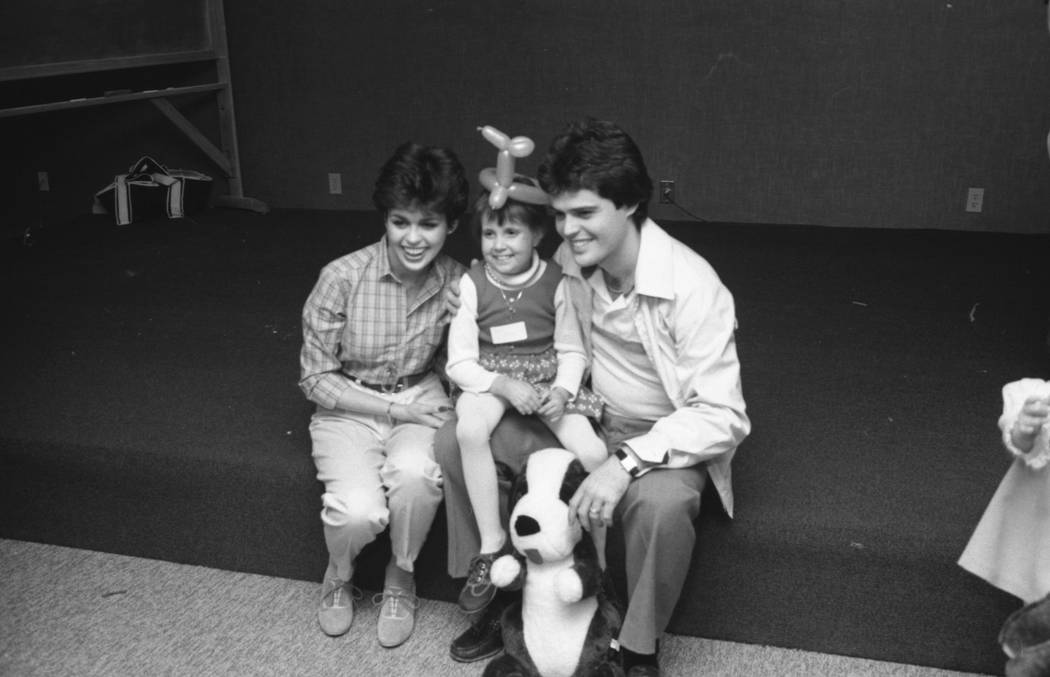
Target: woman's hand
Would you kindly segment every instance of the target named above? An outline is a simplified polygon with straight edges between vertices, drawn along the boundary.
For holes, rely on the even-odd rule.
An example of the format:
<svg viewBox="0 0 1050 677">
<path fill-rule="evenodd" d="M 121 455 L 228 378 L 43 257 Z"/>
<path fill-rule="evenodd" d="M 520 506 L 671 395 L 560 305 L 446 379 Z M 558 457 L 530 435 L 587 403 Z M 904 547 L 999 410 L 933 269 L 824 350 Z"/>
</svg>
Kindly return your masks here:
<svg viewBox="0 0 1050 677">
<path fill-rule="evenodd" d="M 390 408 L 391 418 L 396 422 L 410 422 L 431 427 L 438 428 L 451 418 L 453 410 L 446 399 L 428 399 L 403 403 L 394 403 Z"/>
<path fill-rule="evenodd" d="M 520 413 L 524 415 L 529 415 L 537 411 L 542 403 L 538 394 L 531 384 L 523 381 L 502 375 L 498 375 L 489 390 L 493 394 L 503 397 Z"/>
<path fill-rule="evenodd" d="M 1011 429 L 1011 441 L 1018 450 L 1027 453 L 1031 450 L 1042 427 L 1050 421 L 1050 398 L 1044 398 L 1036 396 L 1032 396 L 1027 398 L 1020 412 Z"/>
</svg>

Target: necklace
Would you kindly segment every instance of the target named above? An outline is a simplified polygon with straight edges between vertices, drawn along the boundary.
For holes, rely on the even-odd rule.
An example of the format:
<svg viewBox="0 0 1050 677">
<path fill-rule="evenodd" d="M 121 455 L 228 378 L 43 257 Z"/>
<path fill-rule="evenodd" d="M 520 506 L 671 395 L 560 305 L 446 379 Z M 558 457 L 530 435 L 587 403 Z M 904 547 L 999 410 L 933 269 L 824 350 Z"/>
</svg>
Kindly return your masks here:
<svg viewBox="0 0 1050 677">
<path fill-rule="evenodd" d="M 617 296 L 630 293 L 633 289 L 633 280 L 629 283 L 618 285 L 612 283 L 613 278 L 603 271 L 603 274 L 606 288 L 612 296 Z"/>
<path fill-rule="evenodd" d="M 486 263 L 485 268 L 486 278 L 496 287 L 504 301 L 511 316 L 517 313 L 514 304 L 520 300 L 525 288 L 519 289 L 515 295 L 509 297 L 504 289 L 502 283 L 496 276 L 494 272 L 490 270 L 489 266 Z"/>
</svg>

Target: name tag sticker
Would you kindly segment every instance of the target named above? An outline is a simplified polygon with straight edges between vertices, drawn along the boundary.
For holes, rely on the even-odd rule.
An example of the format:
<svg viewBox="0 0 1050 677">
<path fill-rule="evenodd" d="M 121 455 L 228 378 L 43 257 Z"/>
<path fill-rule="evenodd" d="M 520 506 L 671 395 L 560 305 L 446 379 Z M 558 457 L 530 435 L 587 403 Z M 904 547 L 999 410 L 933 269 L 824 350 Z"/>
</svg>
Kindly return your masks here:
<svg viewBox="0 0 1050 677">
<path fill-rule="evenodd" d="M 493 344 L 502 344 L 519 342 L 524 341 L 527 337 L 526 324 L 522 321 L 499 326 L 493 326 L 491 329 L 491 336 Z"/>
</svg>

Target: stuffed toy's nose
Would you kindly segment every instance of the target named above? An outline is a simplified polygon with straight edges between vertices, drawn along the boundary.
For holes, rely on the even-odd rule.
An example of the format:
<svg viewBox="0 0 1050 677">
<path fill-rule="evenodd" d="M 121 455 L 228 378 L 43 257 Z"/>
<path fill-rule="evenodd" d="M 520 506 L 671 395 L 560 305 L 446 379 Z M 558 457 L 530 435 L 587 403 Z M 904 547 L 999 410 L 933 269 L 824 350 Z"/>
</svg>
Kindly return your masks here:
<svg viewBox="0 0 1050 677">
<path fill-rule="evenodd" d="M 540 532 L 540 525 L 534 518 L 524 515 L 519 515 L 516 519 L 514 525 L 515 530 L 518 536 L 528 536 Z"/>
</svg>

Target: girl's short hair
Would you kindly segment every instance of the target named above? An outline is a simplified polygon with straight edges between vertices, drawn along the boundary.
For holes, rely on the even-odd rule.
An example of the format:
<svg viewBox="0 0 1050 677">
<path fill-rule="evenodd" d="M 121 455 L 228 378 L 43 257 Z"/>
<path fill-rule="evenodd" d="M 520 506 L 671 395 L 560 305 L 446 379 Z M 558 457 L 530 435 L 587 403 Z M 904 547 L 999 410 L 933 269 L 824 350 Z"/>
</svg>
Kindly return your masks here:
<svg viewBox="0 0 1050 677">
<path fill-rule="evenodd" d="M 647 217 L 648 204 L 653 190 L 653 185 L 640 151 L 633 139 L 621 128 L 612 122 L 588 118 L 570 124 L 552 143 L 538 173 L 540 184 L 547 193 L 554 195 L 581 190 L 591 190 L 618 207 L 638 205 L 632 217 L 639 228 Z"/>
<path fill-rule="evenodd" d="M 454 226 L 462 217 L 466 209 L 469 195 L 469 187 L 463 166 L 454 152 L 444 147 L 426 146 L 410 141 L 399 146 L 381 168 L 377 179 L 372 197 L 375 207 L 385 215 L 397 208 L 418 208 L 444 214 L 450 226 Z"/>
<path fill-rule="evenodd" d="M 489 191 L 482 191 L 476 200 L 471 211 L 469 226 L 471 234 L 475 242 L 480 242 L 482 224 L 489 219 L 501 225 L 509 221 L 517 222 L 525 225 L 538 234 L 545 235 L 551 231 L 553 226 L 553 216 L 549 206 L 519 201 L 509 197 L 501 208 L 493 209 L 489 203 Z M 530 177 L 516 175 L 513 182 L 538 187 L 538 182 Z"/>
</svg>

